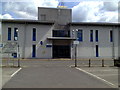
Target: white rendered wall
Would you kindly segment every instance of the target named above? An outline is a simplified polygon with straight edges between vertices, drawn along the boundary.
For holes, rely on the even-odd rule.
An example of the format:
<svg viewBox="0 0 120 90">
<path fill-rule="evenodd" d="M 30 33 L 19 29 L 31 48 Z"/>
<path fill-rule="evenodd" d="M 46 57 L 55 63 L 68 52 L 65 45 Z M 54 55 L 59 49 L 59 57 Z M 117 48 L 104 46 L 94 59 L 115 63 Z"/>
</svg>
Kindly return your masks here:
<svg viewBox="0 0 120 90">
<path fill-rule="evenodd" d="M 42 18 L 41 15 L 45 15 L 45 20 L 43 21 L 54 21 L 60 24 L 66 24 L 71 22 L 72 20 L 72 15 L 71 17 L 72 13 L 71 15 L 72 11 L 71 9 L 59 8 L 45 8 L 39 7 L 38 10 L 38 20 L 40 20 L 41 22 Z"/>
<path fill-rule="evenodd" d="M 118 52 L 118 56 L 120 59 L 120 29 L 119 31 L 119 36 L 118 43 L 119 41 L 118 47 L 119 45 Z M 118 29 L 119 29 L 119 28 L 118 27 Z"/>
<path fill-rule="evenodd" d="M 15 24 L 11 23 L 12 24 L 8 23 L 4 23 L 6 24 L 2 24 L 2 43 L 4 43 L 4 44 L 8 42 L 18 42 L 20 46 L 20 57 L 23 57 L 22 51 L 23 53 L 24 39 L 24 33 L 25 27 L 24 29 L 25 25 L 23 24 L 17 24 L 13 23 Z M 14 41 L 14 28 L 18 28 L 19 36 L 19 40 L 18 41 Z M 11 29 L 11 39 L 12 40 L 8 41 L 8 27 L 12 28 Z M 6 53 L 5 55 L 2 56 L 5 57 L 6 57 Z"/>
<path fill-rule="evenodd" d="M 71 31 L 79 28 L 83 30 L 83 42 L 80 42 L 80 43 L 77 48 L 78 54 L 77 52 L 78 58 L 96 58 L 96 50 L 95 52 L 96 45 L 99 45 L 99 57 L 97 58 L 118 58 L 120 56 L 120 52 L 118 48 L 118 38 L 120 38 L 120 33 L 118 33 L 118 28 L 110 26 L 82 26 L 78 25 L 80 26 L 71 26 Z M 7 42 L 7 34 L 8 27 L 11 27 L 12 29 L 12 40 L 10 41 L 14 41 L 14 28 L 18 28 L 19 32 L 19 38 L 20 50 L 21 58 L 32 58 L 32 45 L 36 45 L 37 49 L 36 50 L 36 58 L 52 58 L 52 47 L 46 47 L 46 44 L 52 44 L 52 42 L 47 40 L 47 36 L 48 37 L 52 36 L 52 32 L 53 26 L 51 25 L 32 24 L 22 24 L 8 23 L 4 23 L 6 24 L 2 24 L 2 39 L 3 43 Z M 36 41 L 32 41 L 32 34 L 33 28 L 36 28 L 37 33 L 36 37 L 37 35 Z M 114 45 L 113 42 L 110 42 L 109 33 L 110 30 L 113 30 L 114 35 Z M 99 30 L 99 41 L 97 42 L 95 42 L 95 30 Z M 94 30 L 94 37 L 93 42 L 90 42 L 90 30 Z M 74 56 L 74 48 L 72 49 L 71 47 L 71 56 Z M 40 41 L 43 41 L 43 45 L 40 45 Z M 114 49 L 114 53 L 113 51 Z"/>
<path fill-rule="evenodd" d="M 32 58 L 32 45 L 36 45 L 36 58 L 52 58 L 52 53 L 51 55 L 52 51 L 52 47 L 50 48 L 46 48 L 46 44 L 50 42 L 47 41 L 47 37 L 51 36 L 51 31 L 50 30 L 51 26 L 49 25 L 28 25 L 26 28 L 26 33 L 27 31 L 26 36 L 27 36 L 26 39 L 26 43 L 25 44 L 27 48 L 25 49 L 26 53 L 25 54 L 25 58 Z M 32 41 L 32 34 L 33 28 L 36 28 L 36 41 Z M 43 45 L 40 45 L 40 41 L 43 41 Z M 28 52 L 30 53 L 27 53 Z"/>
<path fill-rule="evenodd" d="M 74 30 L 78 29 L 82 29 L 83 31 L 83 41 L 81 42 L 80 43 L 77 47 L 78 48 L 77 55 L 78 58 L 97 58 L 96 56 L 96 45 L 100 46 L 99 47 L 99 56 L 98 58 L 118 58 L 118 29 L 116 28 L 111 27 L 113 26 L 71 26 L 71 31 Z M 110 42 L 110 38 L 109 34 L 110 32 L 108 31 L 113 30 L 114 36 L 113 34 L 114 38 L 114 44 L 113 46 L 113 42 Z M 95 30 L 98 30 L 99 35 L 98 42 L 95 41 Z M 94 34 L 93 32 L 93 42 L 90 42 L 90 30 L 93 30 Z M 114 48 L 114 53 L 113 51 Z"/>
<path fill-rule="evenodd" d="M 11 41 L 9 41 L 9 42 L 13 41 L 11 42 L 14 42 L 14 28 L 18 28 L 19 32 L 19 38 L 18 42 L 19 40 L 20 50 L 20 57 L 23 58 L 32 58 L 32 45 L 36 45 L 36 58 L 52 58 L 52 47 L 50 48 L 46 48 L 46 44 L 48 43 L 52 43 L 47 41 L 47 37 L 51 36 L 51 32 L 50 30 L 52 26 L 53 25 L 48 25 L 32 24 L 19 24 L 11 23 L 13 24 L 7 23 L 4 24 L 2 24 L 2 38 L 3 38 L 2 42 L 4 43 L 8 42 L 8 34 L 7 30 L 8 32 L 8 27 L 10 27 L 12 31 L 11 33 L 12 39 L 11 37 Z M 32 41 L 32 34 L 33 28 L 36 28 L 36 35 L 37 33 L 36 41 Z M 43 45 L 41 47 L 40 42 L 41 41 L 43 41 Z M 5 55 L 7 54 L 3 55 L 3 57 L 9 57 Z"/>
</svg>

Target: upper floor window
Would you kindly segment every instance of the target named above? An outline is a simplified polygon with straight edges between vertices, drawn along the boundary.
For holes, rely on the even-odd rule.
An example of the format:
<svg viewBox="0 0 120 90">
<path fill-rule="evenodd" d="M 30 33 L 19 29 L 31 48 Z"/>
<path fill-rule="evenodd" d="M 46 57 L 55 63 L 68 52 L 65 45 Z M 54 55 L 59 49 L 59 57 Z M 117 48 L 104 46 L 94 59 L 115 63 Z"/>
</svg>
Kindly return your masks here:
<svg viewBox="0 0 120 90">
<path fill-rule="evenodd" d="M 18 28 L 14 28 L 14 41 L 17 41 L 18 39 Z"/>
<path fill-rule="evenodd" d="M 113 32 L 114 31 L 110 30 L 110 42 L 113 42 Z"/>
<path fill-rule="evenodd" d="M 93 30 L 90 30 L 90 42 L 93 42 Z"/>
<path fill-rule="evenodd" d="M 36 28 L 33 28 L 33 36 L 32 40 L 35 41 L 36 41 Z"/>
<path fill-rule="evenodd" d="M 98 42 L 98 30 L 95 31 L 96 42 Z"/>
<path fill-rule="evenodd" d="M 53 30 L 53 37 L 70 37 L 70 31 L 66 30 Z"/>
<path fill-rule="evenodd" d="M 11 28 L 8 28 L 8 40 L 11 40 Z"/>
<path fill-rule="evenodd" d="M 41 20 L 44 21 L 46 20 L 46 15 L 45 14 L 41 14 Z"/>
<path fill-rule="evenodd" d="M 78 29 L 77 34 L 78 41 L 83 41 L 83 30 L 79 30 Z"/>
</svg>

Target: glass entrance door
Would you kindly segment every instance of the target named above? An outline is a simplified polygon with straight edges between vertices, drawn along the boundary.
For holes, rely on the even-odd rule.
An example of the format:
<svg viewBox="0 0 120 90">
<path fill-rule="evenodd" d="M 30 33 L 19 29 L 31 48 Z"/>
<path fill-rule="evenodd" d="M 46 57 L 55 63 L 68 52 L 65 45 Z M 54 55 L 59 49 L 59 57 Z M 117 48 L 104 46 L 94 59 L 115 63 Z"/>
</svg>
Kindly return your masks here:
<svg viewBox="0 0 120 90">
<path fill-rule="evenodd" d="M 53 58 L 70 58 L 70 52 L 71 54 L 70 46 L 71 45 L 53 45 Z"/>
</svg>

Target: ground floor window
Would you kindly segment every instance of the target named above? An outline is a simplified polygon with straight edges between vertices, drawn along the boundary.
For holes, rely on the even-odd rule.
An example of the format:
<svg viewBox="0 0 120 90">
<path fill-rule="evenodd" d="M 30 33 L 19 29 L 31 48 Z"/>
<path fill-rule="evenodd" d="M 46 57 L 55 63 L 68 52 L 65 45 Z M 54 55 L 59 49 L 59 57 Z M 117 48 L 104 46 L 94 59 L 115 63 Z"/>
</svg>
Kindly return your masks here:
<svg viewBox="0 0 120 90">
<path fill-rule="evenodd" d="M 8 28 L 8 40 L 11 40 L 11 28 Z"/>
<path fill-rule="evenodd" d="M 33 45 L 32 48 L 32 57 L 35 58 L 36 56 L 36 45 Z"/>
<path fill-rule="evenodd" d="M 96 45 L 96 57 L 99 57 L 99 47 L 100 46 Z"/>
</svg>

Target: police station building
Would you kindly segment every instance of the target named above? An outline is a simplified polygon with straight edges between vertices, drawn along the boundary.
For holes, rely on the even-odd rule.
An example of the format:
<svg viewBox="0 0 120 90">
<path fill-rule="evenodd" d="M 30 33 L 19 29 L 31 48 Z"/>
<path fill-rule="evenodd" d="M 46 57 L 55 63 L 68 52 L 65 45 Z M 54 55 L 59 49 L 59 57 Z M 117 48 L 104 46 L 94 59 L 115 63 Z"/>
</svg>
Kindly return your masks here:
<svg viewBox="0 0 120 90">
<path fill-rule="evenodd" d="M 38 58 L 42 59 L 59 58 L 68 58 L 70 59 L 74 57 L 75 51 L 75 45 L 77 48 L 77 58 L 80 59 L 94 59 L 98 58 L 111 59 L 113 58 L 116 59 L 120 57 L 120 36 L 119 23 L 110 23 L 90 22 L 72 22 L 72 11 L 71 9 L 59 8 L 47 8 L 39 7 L 38 10 L 38 20 L 19 20 L 13 19 L 15 20 L 3 19 L 2 22 L 2 43 L 13 42 L 18 42 L 20 50 L 20 57 L 23 58 Z"/>
</svg>

